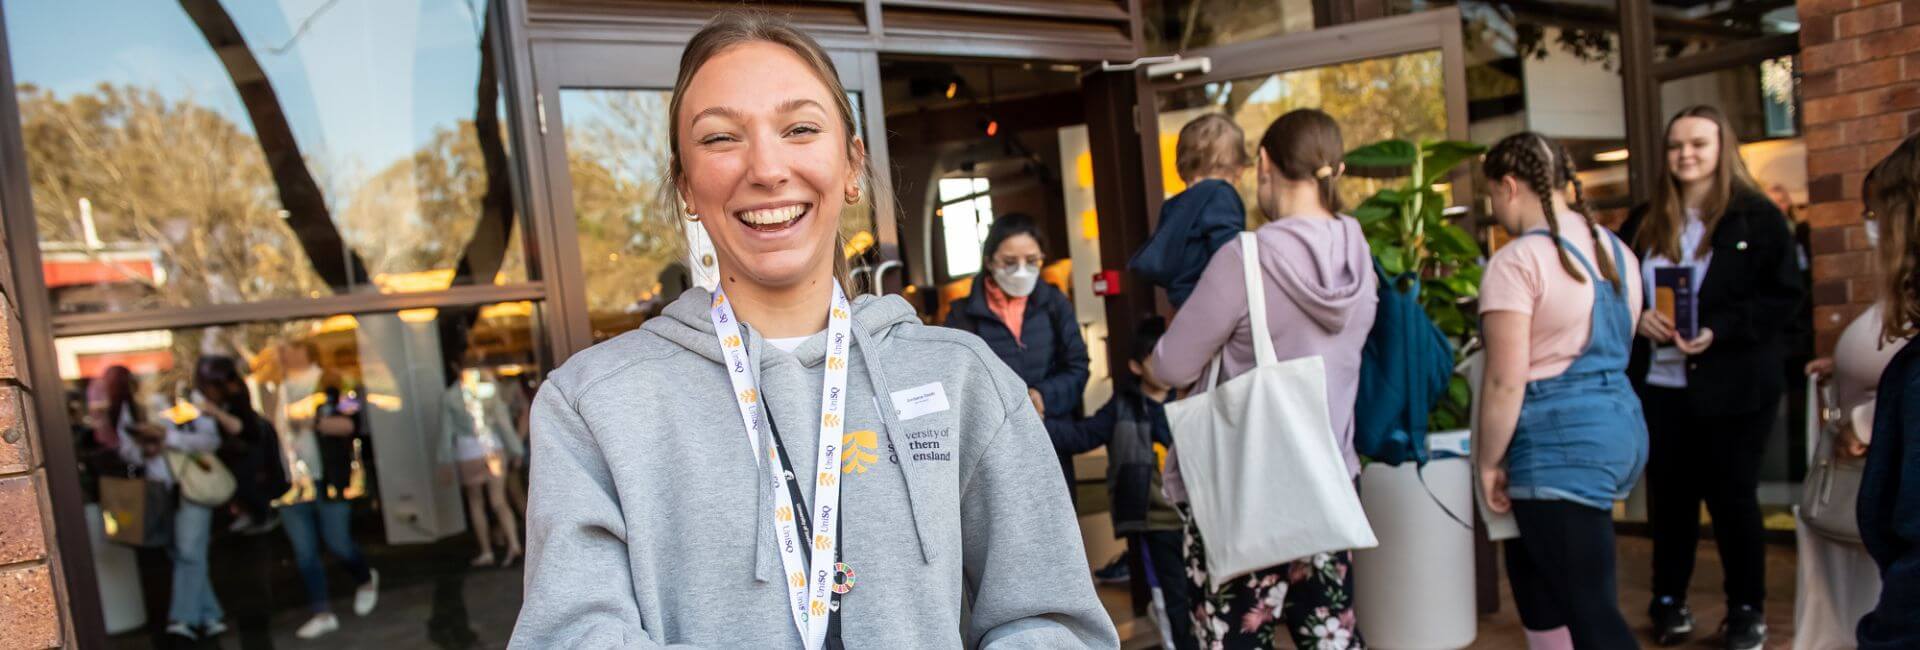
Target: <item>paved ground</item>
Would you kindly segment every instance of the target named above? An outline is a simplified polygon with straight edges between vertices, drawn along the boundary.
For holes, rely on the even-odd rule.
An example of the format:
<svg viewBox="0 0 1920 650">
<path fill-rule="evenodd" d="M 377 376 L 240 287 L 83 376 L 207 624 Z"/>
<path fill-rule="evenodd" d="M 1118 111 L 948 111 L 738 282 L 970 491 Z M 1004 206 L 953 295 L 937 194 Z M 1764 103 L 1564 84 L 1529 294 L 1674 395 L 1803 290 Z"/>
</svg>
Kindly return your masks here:
<svg viewBox="0 0 1920 650">
<path fill-rule="evenodd" d="M 341 631 L 317 641 L 299 641 L 292 633 L 307 615 L 298 609 L 278 611 L 271 625 L 274 648 L 295 650 L 348 648 L 407 649 L 440 647 L 429 637 L 428 621 L 434 617 L 436 592 L 441 597 L 440 610 L 446 612 L 455 593 L 464 605 L 476 648 L 505 648 L 520 601 L 521 573 L 519 569 L 476 570 L 459 575 L 457 582 L 444 573 L 409 571 L 406 558 L 389 558 L 387 573 L 395 576 L 376 613 L 364 618 L 343 614 Z M 1768 564 L 1770 648 L 1789 648 L 1792 631 L 1791 611 L 1794 586 L 1794 555 L 1790 546 L 1771 545 Z M 1637 630 L 1645 634 L 1644 606 L 1648 598 L 1651 543 L 1643 537 L 1623 536 L 1620 540 L 1622 607 Z M 1720 573 L 1717 554 L 1710 541 L 1702 544 L 1698 568 L 1690 598 L 1702 631 L 1689 648 L 1715 648 L 1713 632 L 1725 613 L 1719 594 Z M 1476 649 L 1524 649 L 1524 635 L 1503 583 L 1502 611 L 1481 619 Z M 1123 619 L 1120 625 L 1128 649 L 1157 647 L 1156 634 L 1146 622 Z M 1127 610 L 1124 589 L 1102 588 L 1101 594 L 1110 612 L 1123 613 Z M 140 634 L 116 637 L 115 648 L 132 649 L 150 647 Z M 215 644 L 203 644 L 199 647 L 242 647 L 232 633 Z M 335 611 L 352 611 L 343 589 L 335 600 Z"/>
</svg>

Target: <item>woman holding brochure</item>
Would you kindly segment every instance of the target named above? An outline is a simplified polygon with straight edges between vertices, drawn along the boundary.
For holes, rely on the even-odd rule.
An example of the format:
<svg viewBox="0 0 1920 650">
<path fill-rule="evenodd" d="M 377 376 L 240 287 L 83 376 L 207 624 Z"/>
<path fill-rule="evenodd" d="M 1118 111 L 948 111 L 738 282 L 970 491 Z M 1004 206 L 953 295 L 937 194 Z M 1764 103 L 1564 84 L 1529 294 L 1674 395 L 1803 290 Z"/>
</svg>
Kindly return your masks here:
<svg viewBox="0 0 1920 650">
<path fill-rule="evenodd" d="M 1694 625 L 1685 597 L 1692 574 L 1700 527 L 1699 506 L 1704 500 L 1711 515 L 1726 577 L 1725 648 L 1761 648 L 1767 635 L 1761 608 L 1765 600 L 1763 529 L 1756 494 L 1762 447 L 1785 384 L 1779 369 L 1786 353 L 1784 330 L 1805 292 L 1796 265 L 1792 236 L 1785 217 L 1757 187 L 1740 159 L 1737 138 L 1723 114 L 1710 106 L 1697 106 L 1681 111 L 1669 122 L 1661 175 L 1652 203 L 1638 207 L 1620 232 L 1645 263 L 1643 283 L 1652 306 L 1639 323 L 1629 375 L 1643 400 L 1652 451 L 1647 470 L 1654 552 L 1652 617 L 1658 643 L 1676 645 L 1692 634 Z"/>
</svg>

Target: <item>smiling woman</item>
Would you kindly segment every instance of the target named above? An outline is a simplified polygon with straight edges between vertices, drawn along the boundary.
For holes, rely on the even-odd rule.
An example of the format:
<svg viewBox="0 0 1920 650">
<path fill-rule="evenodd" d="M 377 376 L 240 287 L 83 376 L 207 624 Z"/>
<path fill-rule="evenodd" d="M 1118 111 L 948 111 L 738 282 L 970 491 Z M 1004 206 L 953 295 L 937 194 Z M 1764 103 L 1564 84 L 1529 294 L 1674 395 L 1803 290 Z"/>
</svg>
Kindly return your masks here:
<svg viewBox="0 0 1920 650">
<path fill-rule="evenodd" d="M 669 113 L 671 213 L 699 225 L 714 244 L 722 282 L 714 293 L 692 288 L 646 325 L 573 356 L 542 385 L 532 416 L 533 461 L 525 602 L 513 637 L 513 647 L 1052 647 L 1118 647 L 1116 634 L 1093 590 L 1073 513 L 1042 426 L 1020 381 L 973 335 L 924 326 L 899 296 L 847 298 L 838 235 L 842 214 L 873 183 L 850 103 L 830 60 L 811 38 L 774 18 L 729 12 L 701 29 L 684 51 Z"/>
</svg>

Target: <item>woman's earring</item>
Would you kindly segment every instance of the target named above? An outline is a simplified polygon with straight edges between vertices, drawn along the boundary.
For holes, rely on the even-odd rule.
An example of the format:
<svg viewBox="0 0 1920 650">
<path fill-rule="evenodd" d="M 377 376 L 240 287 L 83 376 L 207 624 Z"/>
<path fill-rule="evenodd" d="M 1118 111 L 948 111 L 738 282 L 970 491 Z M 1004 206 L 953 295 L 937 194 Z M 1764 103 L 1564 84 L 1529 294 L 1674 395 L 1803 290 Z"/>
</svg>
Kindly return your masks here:
<svg viewBox="0 0 1920 650">
<path fill-rule="evenodd" d="M 682 209 L 686 216 L 685 217 L 686 221 L 691 222 L 696 222 L 700 221 L 700 216 L 695 211 L 691 205 L 683 203 Z"/>
<path fill-rule="evenodd" d="M 855 187 L 846 194 L 846 203 L 850 205 L 858 202 L 861 197 L 861 192 L 858 187 Z"/>
</svg>

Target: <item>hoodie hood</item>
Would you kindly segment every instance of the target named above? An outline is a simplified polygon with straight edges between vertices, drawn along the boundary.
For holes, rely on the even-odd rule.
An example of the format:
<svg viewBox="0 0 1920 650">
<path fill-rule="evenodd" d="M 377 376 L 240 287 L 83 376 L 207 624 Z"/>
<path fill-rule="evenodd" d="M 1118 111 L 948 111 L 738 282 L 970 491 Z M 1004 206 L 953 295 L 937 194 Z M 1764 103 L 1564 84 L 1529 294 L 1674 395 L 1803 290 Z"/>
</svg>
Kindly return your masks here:
<svg viewBox="0 0 1920 650">
<path fill-rule="evenodd" d="M 663 310 L 660 317 L 648 320 L 642 328 L 716 363 L 722 363 L 720 346 L 716 343 L 711 315 L 712 293 L 703 288 L 693 287 L 684 292 Z M 853 298 L 852 328 L 857 345 L 884 345 L 895 327 L 920 324 L 917 314 L 904 299 L 893 295 L 878 297 L 864 294 Z M 825 336 L 815 335 L 794 350 L 791 354 L 804 365 L 809 367 L 819 364 L 825 356 Z M 764 340 L 761 334 L 749 324 L 742 323 L 747 334 L 749 355 L 761 355 L 763 350 L 778 350 L 759 344 Z"/>
<path fill-rule="evenodd" d="M 1343 216 L 1336 220 L 1285 218 L 1263 225 L 1255 231 L 1260 243 L 1261 266 L 1268 276 L 1275 279 L 1292 301 L 1316 324 L 1329 334 L 1343 331 L 1359 307 L 1377 301 L 1369 246 L 1357 220 Z"/>
</svg>

